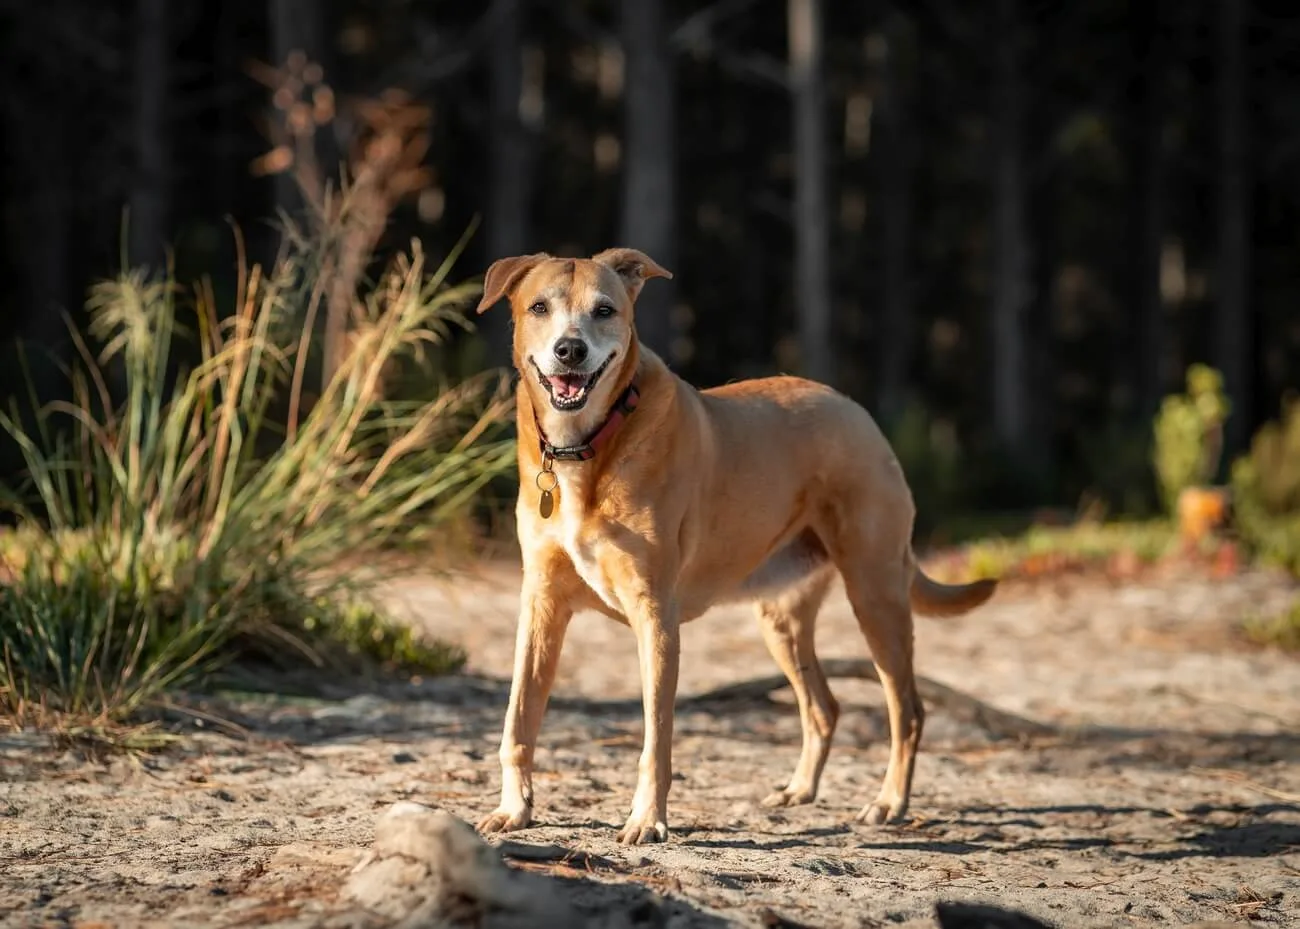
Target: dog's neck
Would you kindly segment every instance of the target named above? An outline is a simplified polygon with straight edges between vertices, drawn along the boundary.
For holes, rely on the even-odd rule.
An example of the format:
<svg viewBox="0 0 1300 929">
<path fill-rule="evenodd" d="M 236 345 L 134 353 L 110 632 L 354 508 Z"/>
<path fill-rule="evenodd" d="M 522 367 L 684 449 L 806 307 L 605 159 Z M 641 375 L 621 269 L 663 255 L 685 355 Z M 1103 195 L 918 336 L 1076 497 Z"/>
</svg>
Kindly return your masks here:
<svg viewBox="0 0 1300 929">
<path fill-rule="evenodd" d="M 622 387 L 613 396 L 600 405 L 590 405 L 579 411 L 565 413 L 557 411 L 545 400 L 534 399 L 537 421 L 544 439 L 551 445 L 557 447 L 577 446 L 587 442 L 597 433 L 608 419 L 613 405 L 622 391 Z"/>
<path fill-rule="evenodd" d="M 599 427 L 578 444 L 563 446 L 558 446 L 548 440 L 544 429 L 538 424 L 540 450 L 544 459 L 552 461 L 586 461 L 595 458 L 600 449 L 614 438 L 629 415 L 634 412 L 639 402 L 639 393 L 634 380 L 618 397 Z"/>
<path fill-rule="evenodd" d="M 636 378 L 640 365 L 640 348 L 634 339 L 624 362 L 619 368 L 618 377 L 612 380 L 612 387 L 607 397 L 599 404 L 590 404 L 577 412 L 562 412 L 555 410 L 539 392 L 530 388 L 526 393 L 531 410 L 520 410 L 521 419 L 536 416 L 536 424 L 549 444 L 556 447 L 576 446 L 589 442 L 609 419 L 615 405 Z"/>
</svg>

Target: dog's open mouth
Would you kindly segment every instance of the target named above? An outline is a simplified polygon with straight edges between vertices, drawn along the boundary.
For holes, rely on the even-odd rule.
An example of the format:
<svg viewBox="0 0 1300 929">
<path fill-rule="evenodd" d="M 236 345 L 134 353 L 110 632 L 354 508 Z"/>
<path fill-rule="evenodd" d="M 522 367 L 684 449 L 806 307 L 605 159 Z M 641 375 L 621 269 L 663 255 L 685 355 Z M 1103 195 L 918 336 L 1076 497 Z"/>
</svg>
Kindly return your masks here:
<svg viewBox="0 0 1300 929">
<path fill-rule="evenodd" d="M 543 373 L 535 360 L 531 359 L 541 385 L 546 389 L 553 407 L 560 411 L 569 412 L 579 410 L 585 405 L 592 390 L 599 379 L 608 368 L 617 352 L 613 352 L 595 371 L 588 373 L 572 373 L 549 375 Z"/>
</svg>

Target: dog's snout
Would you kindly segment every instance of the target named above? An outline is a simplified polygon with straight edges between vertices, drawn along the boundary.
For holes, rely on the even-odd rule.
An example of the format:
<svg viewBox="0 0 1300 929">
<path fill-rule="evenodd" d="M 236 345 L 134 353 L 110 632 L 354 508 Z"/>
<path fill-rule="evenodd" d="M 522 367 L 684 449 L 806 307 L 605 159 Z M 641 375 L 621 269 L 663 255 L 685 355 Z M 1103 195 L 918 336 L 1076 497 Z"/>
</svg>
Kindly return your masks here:
<svg viewBox="0 0 1300 929">
<path fill-rule="evenodd" d="M 555 357 L 563 364 L 569 367 L 576 367 L 580 365 L 586 360 L 588 353 L 588 345 L 579 338 L 565 337 L 557 340 L 553 349 Z"/>
</svg>

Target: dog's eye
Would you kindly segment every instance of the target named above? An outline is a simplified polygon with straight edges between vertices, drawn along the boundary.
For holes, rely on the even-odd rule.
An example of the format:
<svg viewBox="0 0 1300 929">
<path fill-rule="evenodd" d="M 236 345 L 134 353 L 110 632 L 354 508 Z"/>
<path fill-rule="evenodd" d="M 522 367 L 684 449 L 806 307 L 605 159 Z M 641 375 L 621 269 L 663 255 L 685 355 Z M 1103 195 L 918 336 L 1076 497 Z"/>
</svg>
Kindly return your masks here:
<svg viewBox="0 0 1300 929">
<path fill-rule="evenodd" d="M 540 301 L 533 304 L 529 307 L 529 312 L 533 314 L 533 315 L 542 316 L 546 315 L 548 311 L 547 305 L 543 302 Z"/>
<path fill-rule="evenodd" d="M 603 304 L 596 307 L 593 313 L 594 317 L 602 319 L 609 318 L 615 315 L 615 310 L 611 305 Z"/>
</svg>

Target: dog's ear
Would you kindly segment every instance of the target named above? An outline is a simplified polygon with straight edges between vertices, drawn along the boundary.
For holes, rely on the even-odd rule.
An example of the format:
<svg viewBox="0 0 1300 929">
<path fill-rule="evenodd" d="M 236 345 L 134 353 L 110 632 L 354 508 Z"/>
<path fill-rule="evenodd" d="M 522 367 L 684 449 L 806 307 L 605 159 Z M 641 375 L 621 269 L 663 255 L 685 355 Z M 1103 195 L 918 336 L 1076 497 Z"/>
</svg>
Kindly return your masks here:
<svg viewBox="0 0 1300 929">
<path fill-rule="evenodd" d="M 494 305 L 513 290 L 527 273 L 550 256 L 544 252 L 501 259 L 493 263 L 486 272 L 482 296 L 477 308 L 477 313 L 481 314 Z"/>
<path fill-rule="evenodd" d="M 613 270 L 623 282 L 632 301 L 636 300 L 646 280 L 657 277 L 671 279 L 673 275 L 642 252 L 632 248 L 611 248 L 594 255 L 592 260 Z"/>
</svg>

